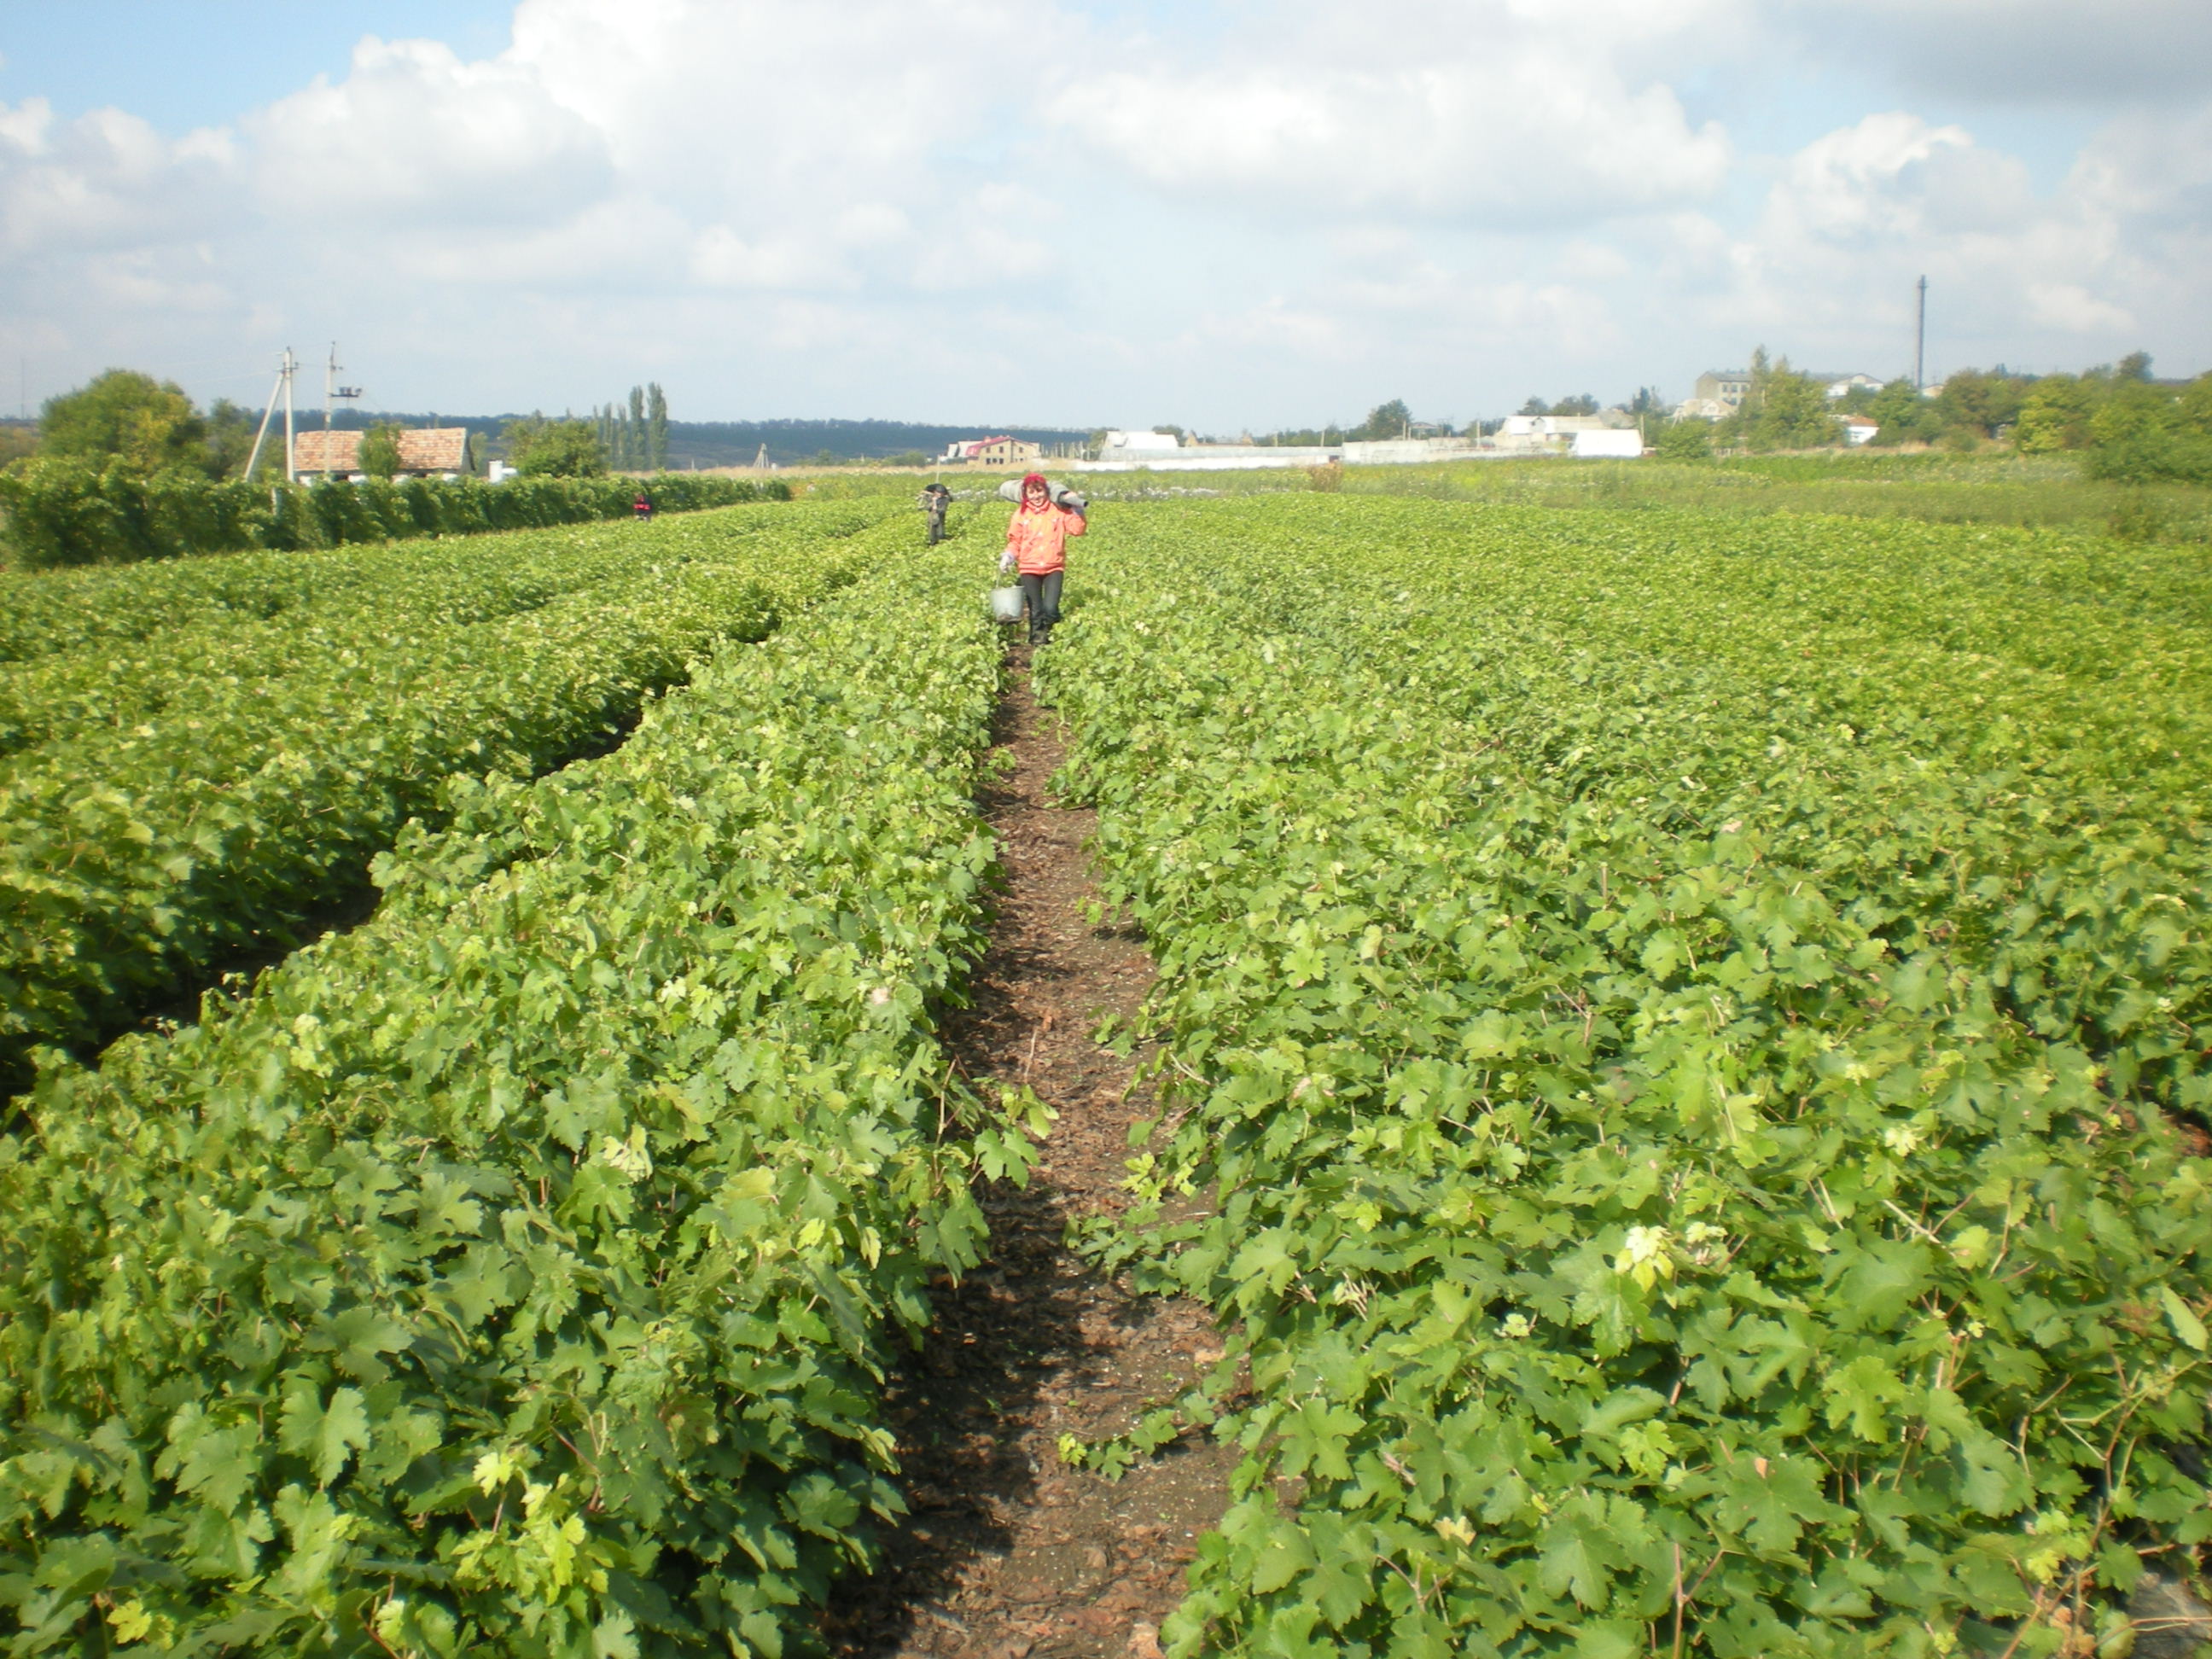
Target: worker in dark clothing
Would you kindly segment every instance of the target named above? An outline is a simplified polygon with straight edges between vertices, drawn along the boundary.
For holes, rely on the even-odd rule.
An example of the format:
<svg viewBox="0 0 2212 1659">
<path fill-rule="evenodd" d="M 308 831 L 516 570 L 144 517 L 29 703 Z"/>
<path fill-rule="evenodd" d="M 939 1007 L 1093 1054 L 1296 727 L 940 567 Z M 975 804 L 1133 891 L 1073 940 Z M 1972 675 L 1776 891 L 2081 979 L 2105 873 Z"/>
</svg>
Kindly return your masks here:
<svg viewBox="0 0 2212 1659">
<path fill-rule="evenodd" d="M 951 497 L 949 488 L 940 482 L 935 482 L 923 488 L 918 504 L 927 515 L 927 545 L 935 546 L 944 539 L 945 518 Z"/>
<path fill-rule="evenodd" d="M 641 489 L 636 493 L 633 506 L 634 514 L 638 522 L 650 521 L 654 513 L 654 507 L 648 495 Z"/>
</svg>

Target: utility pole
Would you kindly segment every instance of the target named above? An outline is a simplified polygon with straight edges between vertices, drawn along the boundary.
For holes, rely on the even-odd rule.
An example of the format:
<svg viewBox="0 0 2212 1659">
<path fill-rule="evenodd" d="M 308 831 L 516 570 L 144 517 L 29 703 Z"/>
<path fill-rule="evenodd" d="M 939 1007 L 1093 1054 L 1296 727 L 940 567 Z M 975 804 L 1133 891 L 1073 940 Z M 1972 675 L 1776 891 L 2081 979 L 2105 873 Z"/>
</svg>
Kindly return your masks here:
<svg viewBox="0 0 2212 1659">
<path fill-rule="evenodd" d="M 1923 273 L 1917 281 L 1917 317 L 1916 332 L 1915 368 L 1914 381 L 1917 392 L 1924 389 L 1924 347 L 1928 280 Z"/>
<path fill-rule="evenodd" d="M 292 449 L 290 383 L 295 365 L 289 346 L 283 357 L 243 477 L 250 481 L 255 470 L 280 397 L 285 405 L 287 422 L 286 456 L 288 477 L 290 474 Z"/>
<path fill-rule="evenodd" d="M 329 434 L 332 428 L 332 413 L 335 400 L 357 400 L 362 395 L 362 388 L 338 384 L 337 379 L 343 367 L 337 361 L 336 343 L 332 341 L 326 370 L 325 434 Z M 327 464 L 328 453 L 328 441 L 326 437 L 325 459 Z"/>
<path fill-rule="evenodd" d="M 297 365 L 291 349 L 288 346 L 285 350 L 281 377 L 285 406 L 285 465 L 288 483 L 297 483 L 295 458 L 295 429 L 293 384 Z"/>
</svg>

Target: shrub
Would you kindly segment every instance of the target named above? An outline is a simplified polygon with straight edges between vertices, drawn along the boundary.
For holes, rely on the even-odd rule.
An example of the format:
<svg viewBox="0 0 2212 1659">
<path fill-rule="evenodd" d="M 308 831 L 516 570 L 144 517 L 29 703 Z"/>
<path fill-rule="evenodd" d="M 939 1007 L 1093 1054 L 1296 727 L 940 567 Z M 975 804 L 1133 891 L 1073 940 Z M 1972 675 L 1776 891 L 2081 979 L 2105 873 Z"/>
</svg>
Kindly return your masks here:
<svg viewBox="0 0 2212 1659">
<path fill-rule="evenodd" d="M 549 526 L 623 517 L 629 512 L 636 485 L 628 479 L 532 477 L 491 486 L 475 480 L 260 486 L 173 470 L 149 473 L 121 459 L 98 466 L 76 459 L 43 458 L 19 464 L 0 475 L 0 562 L 23 570 L 264 548 L 286 550 Z M 646 482 L 664 512 L 792 498 L 788 484 L 692 474 L 665 474 Z"/>
</svg>

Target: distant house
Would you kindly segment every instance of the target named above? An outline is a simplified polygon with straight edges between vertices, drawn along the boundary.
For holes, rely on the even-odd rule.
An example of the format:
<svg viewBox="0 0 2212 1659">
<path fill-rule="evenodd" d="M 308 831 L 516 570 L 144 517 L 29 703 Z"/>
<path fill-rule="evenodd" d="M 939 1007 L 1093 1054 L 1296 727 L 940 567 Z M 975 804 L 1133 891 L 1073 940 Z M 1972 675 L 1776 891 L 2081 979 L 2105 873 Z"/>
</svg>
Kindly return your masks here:
<svg viewBox="0 0 2212 1659">
<path fill-rule="evenodd" d="M 1749 369 L 1708 370 L 1698 376 L 1688 404 L 1705 405 L 1719 410 L 1721 416 L 1734 410 L 1750 390 L 1751 376 Z M 1720 418 L 1708 414 L 1705 418 Z M 1694 412 L 1704 414 L 1704 409 Z"/>
<path fill-rule="evenodd" d="M 1503 418 L 1496 435 L 1504 438 L 1567 438 L 1577 433 L 1634 428 L 1634 419 L 1616 408 L 1596 415 L 1579 416 L 1516 414 Z"/>
<path fill-rule="evenodd" d="M 1870 391 L 1878 391 L 1883 383 L 1876 377 L 1868 374 L 1854 372 L 1847 374 L 1821 374 L 1812 375 L 1814 379 L 1825 384 L 1827 396 L 1832 398 L 1841 398 L 1855 390 L 1863 388 Z"/>
<path fill-rule="evenodd" d="M 301 475 L 314 474 L 327 477 L 349 477 L 358 470 L 358 450 L 364 434 L 356 430 L 315 431 L 298 433 L 294 441 L 292 460 L 294 471 Z"/>
<path fill-rule="evenodd" d="M 1848 444 L 1855 447 L 1869 443 L 1878 434 L 1880 428 L 1878 422 L 1864 416 L 1848 415 L 1842 417 L 1844 434 Z"/>
<path fill-rule="evenodd" d="M 404 429 L 397 435 L 400 460 L 398 477 L 460 476 L 474 471 L 470 429 L 462 428 Z M 360 475 L 359 452 L 365 433 L 356 430 L 315 430 L 295 434 L 292 465 L 298 474 L 330 477 L 353 477 Z"/>
<path fill-rule="evenodd" d="M 1720 419 L 1736 410 L 1751 389 L 1751 371 L 1747 369 L 1708 370 L 1698 377 L 1691 397 L 1675 410 L 1678 416 Z M 1882 383 L 1878 378 L 1861 372 L 1799 371 L 1822 386 L 1830 398 L 1842 398 L 1858 386 L 1877 391 Z"/>
<path fill-rule="evenodd" d="M 1006 435 L 953 441 L 939 459 L 941 464 L 973 464 L 983 465 L 1026 465 L 1042 459 L 1042 446 Z"/>
<path fill-rule="evenodd" d="M 474 471 L 471 436 L 467 427 L 410 429 L 400 431 L 398 437 L 402 473 L 410 476 L 463 475 Z"/>
</svg>

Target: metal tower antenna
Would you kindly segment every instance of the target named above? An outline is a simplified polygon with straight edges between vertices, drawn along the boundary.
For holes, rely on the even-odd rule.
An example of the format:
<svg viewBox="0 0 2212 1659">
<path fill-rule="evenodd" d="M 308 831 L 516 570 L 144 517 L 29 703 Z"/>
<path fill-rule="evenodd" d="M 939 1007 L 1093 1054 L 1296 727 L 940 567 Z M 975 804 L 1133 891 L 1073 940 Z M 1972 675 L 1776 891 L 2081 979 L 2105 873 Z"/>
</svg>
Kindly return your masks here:
<svg viewBox="0 0 2212 1659">
<path fill-rule="evenodd" d="M 1916 332 L 1915 368 L 1914 381 L 1916 391 L 1924 390 L 1924 350 L 1928 279 L 1923 273 L 1917 281 L 1917 317 Z"/>
</svg>

